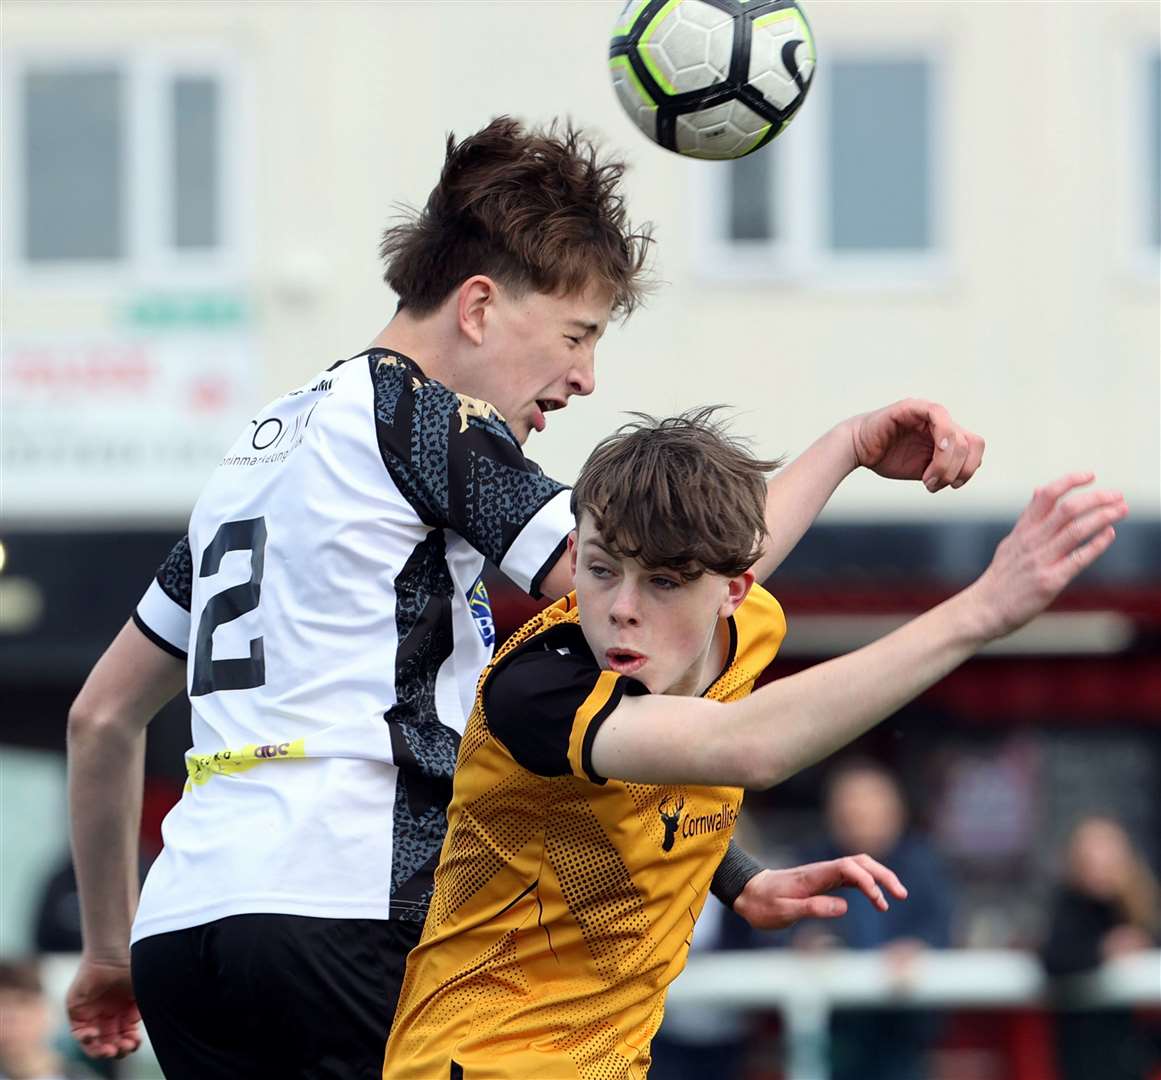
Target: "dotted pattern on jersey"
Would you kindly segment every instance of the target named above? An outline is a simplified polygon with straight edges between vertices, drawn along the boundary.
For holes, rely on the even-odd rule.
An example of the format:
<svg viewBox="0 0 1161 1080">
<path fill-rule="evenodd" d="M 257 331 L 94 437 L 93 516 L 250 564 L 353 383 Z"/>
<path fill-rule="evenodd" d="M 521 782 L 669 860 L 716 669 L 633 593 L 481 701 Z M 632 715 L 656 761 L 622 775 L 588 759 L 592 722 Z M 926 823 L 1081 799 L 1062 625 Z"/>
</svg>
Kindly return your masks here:
<svg viewBox="0 0 1161 1080">
<path fill-rule="evenodd" d="M 425 937 L 476 894 L 501 870 L 512 861 L 541 830 L 546 802 L 536 788 L 528 786 L 527 775 L 512 773 L 482 796 L 464 806 L 439 869 L 439 890 L 424 933 Z"/>
<path fill-rule="evenodd" d="M 643 902 L 626 865 L 586 799 L 586 783 L 570 776 L 550 782 L 556 787 L 550 797 L 553 810 L 545 818 L 545 853 L 555 872 L 570 913 L 578 925 L 601 976 L 612 982 L 619 981 L 632 966 L 632 957 L 644 943 L 647 947 L 648 922 Z"/>
<path fill-rule="evenodd" d="M 623 1080 L 631 1063 L 616 1052 L 622 1037 L 616 1027 L 603 1020 L 595 1019 L 579 1024 L 568 1037 L 557 1042 L 556 1047 L 572 1059 L 582 1080 Z M 561 1009 L 562 1015 L 574 1010 Z"/>
<path fill-rule="evenodd" d="M 156 577 L 160 586 L 168 597 L 187 611 L 191 609 L 192 579 L 192 559 L 188 535 L 177 542 L 157 571 Z"/>
<path fill-rule="evenodd" d="M 460 768 L 479 750 L 486 744 L 489 738 L 489 732 L 481 717 L 478 707 L 474 707 L 465 728 L 462 738 L 456 768 Z"/>
<path fill-rule="evenodd" d="M 670 795 L 680 797 L 682 791 L 681 787 L 670 787 L 640 784 L 625 784 L 625 790 L 634 802 L 639 822 L 651 841 L 655 841 L 659 850 L 665 837 L 665 827 L 659 812 L 659 808 L 663 800 Z"/>
<path fill-rule="evenodd" d="M 505 1004 L 510 1002 L 513 993 L 528 994 L 531 988 L 517 960 L 516 947 L 517 931 L 510 931 L 448 980 L 441 989 L 436 1001 L 424 1015 L 424 1022 L 408 1033 L 408 1038 L 422 1039 L 426 1031 L 440 1032 L 466 1014 L 475 1013 L 475 1027 L 486 1031 L 489 1027 L 481 1013 L 494 1014 Z M 400 996 L 401 1003 L 407 1001 L 413 992 L 414 966 L 408 966 Z"/>
<path fill-rule="evenodd" d="M 396 580 L 396 624 L 398 636 L 395 681 L 398 702 L 386 714 L 394 761 L 399 770 L 394 812 L 391 877 L 392 915 L 421 919 L 432 890 L 432 876 L 446 829 L 446 809 L 451 797 L 452 776 L 459 745 L 458 733 L 440 722 L 435 703 L 435 684 L 439 669 L 453 649 L 451 598 L 454 585 L 447 567 L 443 532 L 435 529 L 417 546 Z"/>
<path fill-rule="evenodd" d="M 706 696 L 711 699 L 723 702 L 735 701 L 745 697 L 750 691 L 760 673 L 752 673 L 740 664 L 736 663 L 729 668 Z"/>
</svg>

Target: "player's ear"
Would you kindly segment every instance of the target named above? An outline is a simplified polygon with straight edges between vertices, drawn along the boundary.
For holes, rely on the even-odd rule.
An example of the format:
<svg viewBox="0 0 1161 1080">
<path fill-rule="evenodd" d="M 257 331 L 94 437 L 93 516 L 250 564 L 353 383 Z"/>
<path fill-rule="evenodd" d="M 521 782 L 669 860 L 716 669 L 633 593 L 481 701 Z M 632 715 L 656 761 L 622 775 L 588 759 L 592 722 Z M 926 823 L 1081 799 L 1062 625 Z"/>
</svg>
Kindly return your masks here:
<svg viewBox="0 0 1161 1080">
<path fill-rule="evenodd" d="M 575 529 L 569 535 L 567 539 L 567 550 L 571 575 L 575 580 L 577 561 L 577 533 Z"/>
<path fill-rule="evenodd" d="M 459 330 L 475 345 L 482 345 L 489 308 L 496 300 L 497 286 L 492 279 L 484 275 L 475 275 L 462 282 L 457 291 L 457 318 Z"/>
<path fill-rule="evenodd" d="M 727 595 L 719 610 L 720 617 L 724 618 L 733 614 L 744 601 L 754 583 L 755 578 L 752 570 L 747 570 L 740 574 L 727 580 Z"/>
</svg>

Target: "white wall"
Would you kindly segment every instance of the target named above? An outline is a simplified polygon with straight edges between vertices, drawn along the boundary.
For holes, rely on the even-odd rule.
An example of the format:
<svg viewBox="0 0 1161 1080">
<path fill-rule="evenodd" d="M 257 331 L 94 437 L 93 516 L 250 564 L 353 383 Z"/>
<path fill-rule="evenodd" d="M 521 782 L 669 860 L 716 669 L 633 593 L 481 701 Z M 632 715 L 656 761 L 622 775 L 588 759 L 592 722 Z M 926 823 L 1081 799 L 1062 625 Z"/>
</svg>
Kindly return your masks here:
<svg viewBox="0 0 1161 1080">
<path fill-rule="evenodd" d="M 833 512 L 845 517 L 1006 514 L 1018 508 L 1034 486 L 1069 468 L 1088 467 L 1127 493 L 1137 517 L 1161 513 L 1158 277 L 1130 240 L 1144 120 L 1133 78 L 1135 58 L 1159 41 L 1157 10 L 1149 3 L 1073 4 L 807 1 L 825 80 L 827 50 L 930 42 L 940 49 L 946 94 L 947 275 L 912 289 L 812 280 L 739 286 L 706 279 L 696 241 L 699 197 L 696 171 L 717 165 L 683 161 L 649 145 L 621 112 L 606 77 L 605 48 L 619 2 L 204 3 L 9 3 L 5 19 L 6 49 L 152 45 L 194 39 L 233 47 L 251 72 L 254 98 L 254 258 L 248 286 L 256 300 L 262 399 L 368 343 L 394 307 L 376 264 L 377 239 L 396 202 L 422 203 L 437 174 L 447 129 L 463 136 L 503 111 L 538 121 L 565 114 L 601 134 L 634 165 L 627 185 L 634 215 L 656 222 L 659 275 L 669 283 L 625 327 L 611 329 L 599 353 L 597 394 L 550 418 L 550 432 L 531 441 L 528 453 L 563 479 L 571 479 L 594 437 L 615 427 L 626 408 L 664 412 L 712 401 L 740 406 L 739 425 L 768 453 L 796 452 L 838 418 L 911 393 L 940 399 L 988 439 L 986 469 L 968 489 L 931 500 L 917 485 L 891 485 L 860 477 L 845 487 Z M 98 329 L 110 323 L 108 290 L 6 284 L 3 311 L 9 333 L 59 327 Z M 793 153 L 794 125 L 771 151 Z"/>
</svg>

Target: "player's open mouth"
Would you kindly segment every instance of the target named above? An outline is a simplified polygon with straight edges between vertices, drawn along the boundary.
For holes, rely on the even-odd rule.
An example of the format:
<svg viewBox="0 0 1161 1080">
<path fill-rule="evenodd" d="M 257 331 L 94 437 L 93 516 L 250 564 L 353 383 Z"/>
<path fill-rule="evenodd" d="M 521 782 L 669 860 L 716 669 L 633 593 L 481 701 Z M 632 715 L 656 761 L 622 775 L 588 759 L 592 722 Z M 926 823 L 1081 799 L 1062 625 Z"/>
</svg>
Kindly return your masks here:
<svg viewBox="0 0 1161 1080">
<path fill-rule="evenodd" d="M 647 661 L 647 657 L 631 650 L 613 648 L 606 651 L 606 657 L 610 669 L 622 674 L 633 674 L 642 668 Z"/>
</svg>

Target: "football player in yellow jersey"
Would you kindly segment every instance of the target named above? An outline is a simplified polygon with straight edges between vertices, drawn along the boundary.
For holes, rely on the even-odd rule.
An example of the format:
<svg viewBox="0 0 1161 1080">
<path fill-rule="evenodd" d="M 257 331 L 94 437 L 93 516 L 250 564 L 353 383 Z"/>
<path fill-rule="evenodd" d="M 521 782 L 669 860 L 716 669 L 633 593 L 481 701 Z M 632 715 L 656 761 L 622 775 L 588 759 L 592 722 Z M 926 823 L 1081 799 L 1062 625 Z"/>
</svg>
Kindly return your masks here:
<svg viewBox="0 0 1161 1080">
<path fill-rule="evenodd" d="M 485 671 L 459 753 L 447 833 L 423 937 L 410 956 L 383 1072 L 387 1080 L 644 1079 L 667 985 L 683 968 L 693 927 L 728 844 L 745 787 L 768 787 L 844 745 L 925 689 L 989 641 L 1027 622 L 1107 548 L 1126 507 L 1117 492 L 1095 491 L 1063 499 L 1093 477 L 1074 473 L 1038 491 L 984 574 L 968 589 L 869 647 L 750 692 L 786 633 L 780 605 L 754 581 L 752 568 L 765 538 L 763 473 L 775 463 L 755 461 L 703 413 L 630 425 L 596 447 L 572 494 L 579 528 L 568 542 L 576 590 L 520 628 Z M 873 877 L 897 897 L 906 894 L 892 874 L 875 863 Z"/>
</svg>

